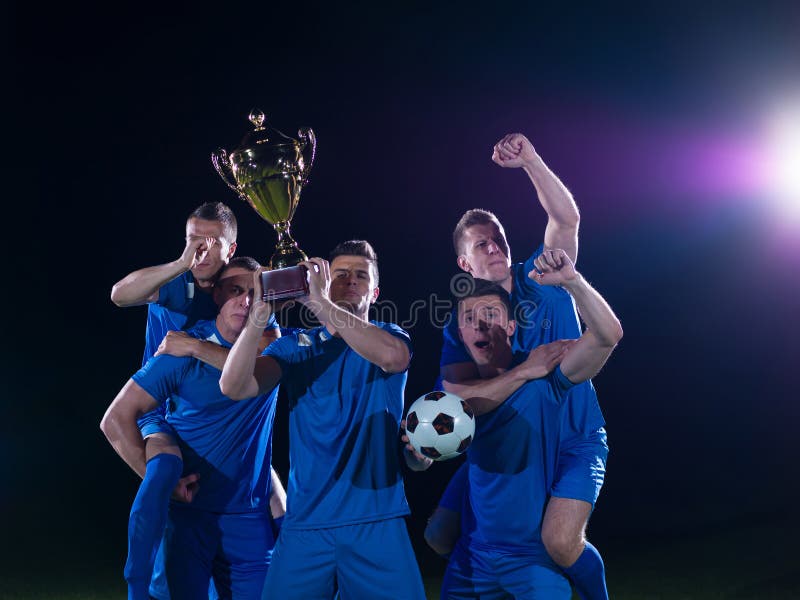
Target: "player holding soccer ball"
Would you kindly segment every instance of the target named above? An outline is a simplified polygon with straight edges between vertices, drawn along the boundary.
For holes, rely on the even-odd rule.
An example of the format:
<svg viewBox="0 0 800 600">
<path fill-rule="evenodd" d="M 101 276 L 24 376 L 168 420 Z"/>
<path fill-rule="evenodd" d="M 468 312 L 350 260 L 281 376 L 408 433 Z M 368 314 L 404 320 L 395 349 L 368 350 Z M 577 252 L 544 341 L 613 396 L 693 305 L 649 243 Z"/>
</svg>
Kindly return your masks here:
<svg viewBox="0 0 800 600">
<path fill-rule="evenodd" d="M 549 555 L 568 575 L 584 599 L 607 598 L 603 563 L 598 551 L 585 539 L 585 527 L 603 482 L 607 452 L 605 424 L 593 386 L 588 381 L 572 388 L 562 411 L 562 436 L 557 473 L 542 524 L 542 538 Z M 527 277 L 543 248 L 538 249 L 523 263 L 511 264 L 510 252 L 503 228 L 496 216 L 486 210 L 474 209 L 464 214 L 454 230 L 453 239 L 459 267 L 471 275 L 497 283 L 510 293 L 512 305 L 518 322 L 513 339 L 513 350 L 527 352 L 548 352 L 557 363 L 566 347 L 548 343 L 556 340 L 577 338 L 580 334 L 580 325 L 570 296 L 559 289 L 541 285 Z M 579 212 L 570 193 L 544 163 L 529 141 L 522 134 L 509 134 L 495 145 L 492 158 L 499 165 L 508 168 L 523 168 L 533 183 L 539 200 L 548 216 L 543 249 L 561 248 L 573 262 L 577 259 Z M 454 320 L 445 330 L 441 362 L 441 371 L 445 389 L 466 398 L 479 396 L 501 402 L 527 380 L 520 366 L 503 373 L 479 370 L 459 338 Z M 492 403 L 482 408 L 475 406 L 478 412 L 492 409 Z"/>
<path fill-rule="evenodd" d="M 258 324 L 250 322 L 228 356 L 220 383 L 225 394 L 236 399 L 269 392 L 280 382 L 288 397 L 290 412 L 290 472 L 288 486 L 288 507 L 265 586 L 265 598 L 271 590 L 280 590 L 281 597 L 300 600 L 331 597 L 337 584 L 342 598 L 424 599 L 422 582 L 403 517 L 409 513 L 396 451 L 396 443 L 411 352 L 409 335 L 394 324 L 367 321 L 370 306 L 379 294 L 377 257 L 369 242 L 349 241 L 336 246 L 328 260 L 313 258 L 303 263 L 309 270 L 309 295 L 300 299 L 323 325 L 282 337 L 256 359 L 255 350 L 260 333 Z M 255 315 L 271 313 L 271 307 L 257 299 L 254 307 Z"/>
<path fill-rule="evenodd" d="M 468 470 L 469 507 L 474 521 L 470 530 L 462 534 L 450 559 L 443 584 L 442 598 L 459 599 L 507 594 L 515 598 L 570 598 L 570 585 L 548 554 L 542 541 L 542 519 L 548 504 L 549 494 L 559 475 L 562 414 L 570 388 L 596 375 L 623 335 L 620 323 L 603 299 L 577 272 L 564 251 L 546 250 L 536 260 L 530 276 L 542 286 L 559 286 L 573 297 L 587 326 L 585 333 L 567 349 L 561 362 L 550 375 L 527 382 L 502 402 L 486 398 L 495 408 L 477 420 L 475 438 L 467 454 Z M 524 354 L 512 355 L 511 337 L 516 327 L 508 294 L 501 286 L 482 280 L 475 280 L 475 286 L 458 303 L 459 335 L 480 370 L 504 373 L 525 358 Z"/>
</svg>

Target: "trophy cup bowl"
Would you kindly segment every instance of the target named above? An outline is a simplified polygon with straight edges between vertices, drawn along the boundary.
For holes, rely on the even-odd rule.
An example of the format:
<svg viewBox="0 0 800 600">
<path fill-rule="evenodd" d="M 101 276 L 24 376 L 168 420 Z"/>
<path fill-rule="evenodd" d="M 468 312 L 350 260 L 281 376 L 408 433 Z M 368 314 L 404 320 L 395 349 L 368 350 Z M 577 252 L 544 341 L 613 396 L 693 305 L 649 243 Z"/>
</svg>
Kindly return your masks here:
<svg viewBox="0 0 800 600">
<path fill-rule="evenodd" d="M 276 248 L 268 264 L 271 271 L 292 267 L 308 258 L 292 238 L 290 232 L 290 223 L 296 210 L 303 187 L 307 184 L 316 149 L 316 141 L 313 131 L 309 128 L 300 129 L 296 140 L 271 127 L 266 126 L 264 113 L 256 108 L 250 112 L 249 118 L 255 129 L 246 135 L 239 148 L 230 153 L 221 148 L 211 154 L 212 162 L 217 172 L 226 184 L 260 216 L 274 227 L 278 238 Z M 288 273 L 281 275 L 262 278 L 264 297 L 274 300 L 300 296 L 307 291 L 307 286 L 299 285 L 298 277 L 292 277 L 290 289 L 283 289 L 289 282 Z M 270 281 L 279 287 L 269 287 Z"/>
</svg>

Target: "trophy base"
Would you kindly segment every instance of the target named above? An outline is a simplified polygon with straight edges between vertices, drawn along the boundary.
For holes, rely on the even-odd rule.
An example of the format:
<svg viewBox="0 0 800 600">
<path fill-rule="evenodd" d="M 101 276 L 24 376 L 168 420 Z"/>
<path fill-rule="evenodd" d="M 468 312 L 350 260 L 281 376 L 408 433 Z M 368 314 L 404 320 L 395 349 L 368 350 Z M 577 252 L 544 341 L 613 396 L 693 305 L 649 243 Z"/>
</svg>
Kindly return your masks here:
<svg viewBox="0 0 800 600">
<path fill-rule="evenodd" d="M 294 244 L 284 248 L 278 248 L 276 252 L 271 257 L 268 265 L 271 270 L 276 270 L 294 266 L 303 261 L 309 260 L 308 259 L 307 255 Z"/>
<path fill-rule="evenodd" d="M 266 302 L 271 302 L 297 298 L 308 294 L 309 290 L 307 271 L 306 267 L 297 265 L 269 271 L 262 271 L 261 276 L 262 300 Z"/>
</svg>

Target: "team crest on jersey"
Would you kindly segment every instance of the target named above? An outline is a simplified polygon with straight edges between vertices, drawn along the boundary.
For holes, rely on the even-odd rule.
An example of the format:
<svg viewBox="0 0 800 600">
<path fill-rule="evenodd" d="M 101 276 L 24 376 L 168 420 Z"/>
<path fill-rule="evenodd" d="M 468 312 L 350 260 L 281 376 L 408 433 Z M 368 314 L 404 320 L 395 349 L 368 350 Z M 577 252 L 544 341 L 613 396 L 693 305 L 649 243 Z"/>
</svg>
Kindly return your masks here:
<svg viewBox="0 0 800 600">
<path fill-rule="evenodd" d="M 298 333 L 298 346 L 305 347 L 309 347 L 312 345 L 312 341 L 310 337 L 305 333 Z"/>
</svg>

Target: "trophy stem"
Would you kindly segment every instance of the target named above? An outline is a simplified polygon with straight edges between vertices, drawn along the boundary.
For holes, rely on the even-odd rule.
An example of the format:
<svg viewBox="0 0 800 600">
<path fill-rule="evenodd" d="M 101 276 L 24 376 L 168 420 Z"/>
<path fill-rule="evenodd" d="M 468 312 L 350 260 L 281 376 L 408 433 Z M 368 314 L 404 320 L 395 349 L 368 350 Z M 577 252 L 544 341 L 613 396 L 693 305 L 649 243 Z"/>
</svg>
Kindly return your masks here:
<svg viewBox="0 0 800 600">
<path fill-rule="evenodd" d="M 278 237 L 275 253 L 271 257 L 269 265 L 272 270 L 293 266 L 302 261 L 307 260 L 307 256 L 297 245 L 291 236 L 290 231 L 290 225 L 289 221 L 280 221 L 273 224 Z"/>
</svg>

